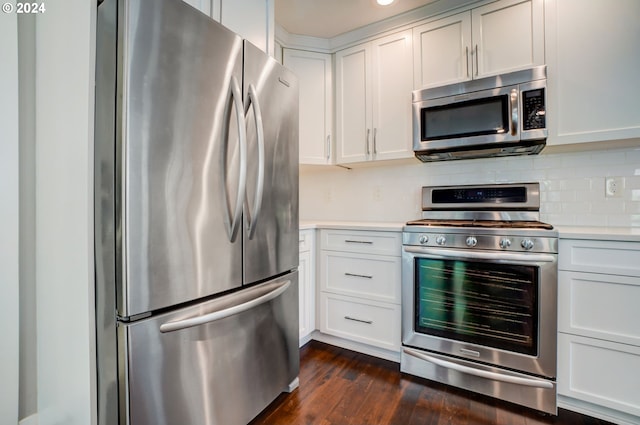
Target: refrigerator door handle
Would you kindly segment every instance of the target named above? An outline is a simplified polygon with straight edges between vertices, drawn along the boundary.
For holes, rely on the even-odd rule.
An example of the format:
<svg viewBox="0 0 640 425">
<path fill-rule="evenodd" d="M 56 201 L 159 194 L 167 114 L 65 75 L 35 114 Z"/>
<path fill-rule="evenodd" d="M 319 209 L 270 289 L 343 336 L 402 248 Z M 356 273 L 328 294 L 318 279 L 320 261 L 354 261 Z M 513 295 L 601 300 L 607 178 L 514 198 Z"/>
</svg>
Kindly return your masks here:
<svg viewBox="0 0 640 425">
<path fill-rule="evenodd" d="M 248 225 L 248 240 L 254 239 L 253 238 L 262 206 L 262 201 L 264 190 L 265 149 L 263 123 L 259 100 L 254 84 L 249 84 L 248 89 L 248 101 L 245 107 L 245 115 L 251 106 L 253 107 L 258 145 L 258 170 L 256 184 L 256 191 L 252 211 L 250 211 L 247 194 L 245 194 L 245 207 L 247 215 Z"/>
<path fill-rule="evenodd" d="M 164 333 L 176 331 L 217 321 L 243 312 L 249 310 L 278 297 L 288 289 L 291 284 L 291 280 L 284 280 L 275 284 L 276 288 L 264 294 L 260 291 L 260 295 L 245 302 L 220 309 L 206 314 L 179 320 L 171 321 L 165 323 L 160 326 L 160 331 Z"/>
<path fill-rule="evenodd" d="M 239 84 L 236 77 L 232 75 L 230 83 L 231 93 L 236 111 L 236 118 L 238 129 L 238 133 L 240 152 L 240 172 L 238 184 L 238 189 L 235 207 L 229 230 L 229 238 L 230 242 L 235 242 L 242 219 L 243 195 L 246 190 L 247 160 L 247 147 L 245 123 L 243 112 L 243 108 L 242 97 Z"/>
</svg>

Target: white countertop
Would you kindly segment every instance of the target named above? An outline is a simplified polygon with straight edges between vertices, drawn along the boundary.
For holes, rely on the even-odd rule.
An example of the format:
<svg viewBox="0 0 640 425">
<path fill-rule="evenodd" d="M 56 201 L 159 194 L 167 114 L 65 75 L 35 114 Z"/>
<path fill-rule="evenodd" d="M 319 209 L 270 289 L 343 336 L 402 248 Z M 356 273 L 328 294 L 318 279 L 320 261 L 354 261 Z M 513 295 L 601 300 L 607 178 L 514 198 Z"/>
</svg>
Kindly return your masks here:
<svg viewBox="0 0 640 425">
<path fill-rule="evenodd" d="M 601 240 L 619 241 L 640 242 L 640 228 L 636 227 L 593 227 L 563 226 L 556 226 L 560 239 L 578 239 Z"/>
<path fill-rule="evenodd" d="M 310 220 L 308 221 L 301 221 L 299 225 L 301 230 L 312 229 L 343 229 L 378 231 L 394 231 L 401 232 L 405 222 L 367 222 L 345 221 L 319 221 Z"/>
<path fill-rule="evenodd" d="M 556 226 L 560 239 L 578 239 L 601 240 L 619 241 L 640 242 L 640 228 L 636 227 L 602 227 L 580 226 Z M 396 231 L 400 232 L 405 224 L 404 222 L 374 222 L 340 221 L 305 220 L 300 222 L 300 230 L 315 229 L 346 229 L 376 231 Z"/>
</svg>

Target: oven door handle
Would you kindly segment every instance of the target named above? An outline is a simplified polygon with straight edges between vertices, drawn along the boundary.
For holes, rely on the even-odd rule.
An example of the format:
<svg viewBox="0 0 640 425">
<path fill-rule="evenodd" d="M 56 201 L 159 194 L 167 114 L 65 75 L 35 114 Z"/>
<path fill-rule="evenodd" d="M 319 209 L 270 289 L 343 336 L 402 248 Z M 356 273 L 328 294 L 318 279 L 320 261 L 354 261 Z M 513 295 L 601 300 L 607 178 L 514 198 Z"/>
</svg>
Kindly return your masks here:
<svg viewBox="0 0 640 425">
<path fill-rule="evenodd" d="M 553 388 L 553 383 L 544 380 L 532 378 L 527 378 L 509 375 L 477 369 L 467 366 L 436 358 L 417 351 L 406 348 L 402 349 L 406 354 L 439 366 L 467 374 L 501 382 L 509 383 L 526 386 L 550 389 Z"/>
<path fill-rule="evenodd" d="M 433 249 L 409 246 L 405 246 L 404 251 L 409 253 L 421 255 L 439 259 L 447 258 L 487 260 L 496 261 L 501 261 L 505 260 L 530 263 L 551 262 L 557 261 L 555 255 L 530 253 L 524 254 L 505 252 L 494 253 L 478 252 L 450 249 Z"/>
</svg>

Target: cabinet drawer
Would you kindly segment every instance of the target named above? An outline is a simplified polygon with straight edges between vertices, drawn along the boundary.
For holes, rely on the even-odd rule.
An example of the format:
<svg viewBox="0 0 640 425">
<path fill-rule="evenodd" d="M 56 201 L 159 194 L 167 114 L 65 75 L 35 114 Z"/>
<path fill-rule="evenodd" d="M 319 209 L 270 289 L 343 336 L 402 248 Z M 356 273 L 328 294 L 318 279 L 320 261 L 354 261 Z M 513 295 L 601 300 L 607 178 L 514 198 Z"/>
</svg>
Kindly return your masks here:
<svg viewBox="0 0 640 425">
<path fill-rule="evenodd" d="M 559 271 L 558 298 L 558 309 L 559 331 L 640 346 L 640 310 L 637 305 L 640 298 L 640 280 L 634 277 L 566 271 Z"/>
<path fill-rule="evenodd" d="M 640 380 L 637 375 L 640 370 L 640 348 L 632 346 L 560 333 L 558 337 L 558 390 L 559 394 L 604 406 L 634 415 L 640 415 Z"/>
<path fill-rule="evenodd" d="M 400 351 L 400 306 L 396 305 L 364 300 L 327 293 L 321 293 L 321 304 L 322 318 L 320 329 L 323 333 L 329 334 L 394 351 Z"/>
<path fill-rule="evenodd" d="M 362 254 L 327 251 L 322 251 L 321 262 L 323 268 L 321 284 L 321 290 L 386 302 L 400 304 L 401 276 L 401 257 L 375 256 Z"/>
<path fill-rule="evenodd" d="M 402 239 L 400 232 L 353 231 L 351 230 L 344 231 L 338 230 L 324 230 L 321 232 L 322 238 L 321 245 L 321 249 L 364 253 L 368 254 L 401 256 Z"/>
<path fill-rule="evenodd" d="M 560 270 L 571 270 L 575 271 L 623 275 L 628 276 L 640 276 L 640 243 L 634 242 L 622 242 L 560 239 L 559 243 L 558 266 Z"/>
<path fill-rule="evenodd" d="M 312 245 L 313 243 L 313 239 L 314 231 L 312 230 L 303 230 L 299 231 L 299 252 L 303 252 L 311 250 Z"/>
</svg>

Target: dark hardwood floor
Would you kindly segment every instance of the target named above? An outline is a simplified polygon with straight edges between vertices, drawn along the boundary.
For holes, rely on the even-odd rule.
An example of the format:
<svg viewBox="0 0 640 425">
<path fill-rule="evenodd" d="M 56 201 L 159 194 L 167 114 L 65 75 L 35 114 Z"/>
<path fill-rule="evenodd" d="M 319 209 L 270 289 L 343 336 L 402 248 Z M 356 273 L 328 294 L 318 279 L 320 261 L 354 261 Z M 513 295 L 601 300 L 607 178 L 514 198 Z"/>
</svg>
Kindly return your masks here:
<svg viewBox="0 0 640 425">
<path fill-rule="evenodd" d="M 311 341 L 301 349 L 300 387 L 290 394 L 283 394 L 249 425 L 449 425 L 604 425 L 608 422 L 560 409 L 557 417 L 542 414 L 532 410 L 401 373 L 398 364 L 315 341 Z"/>
</svg>

